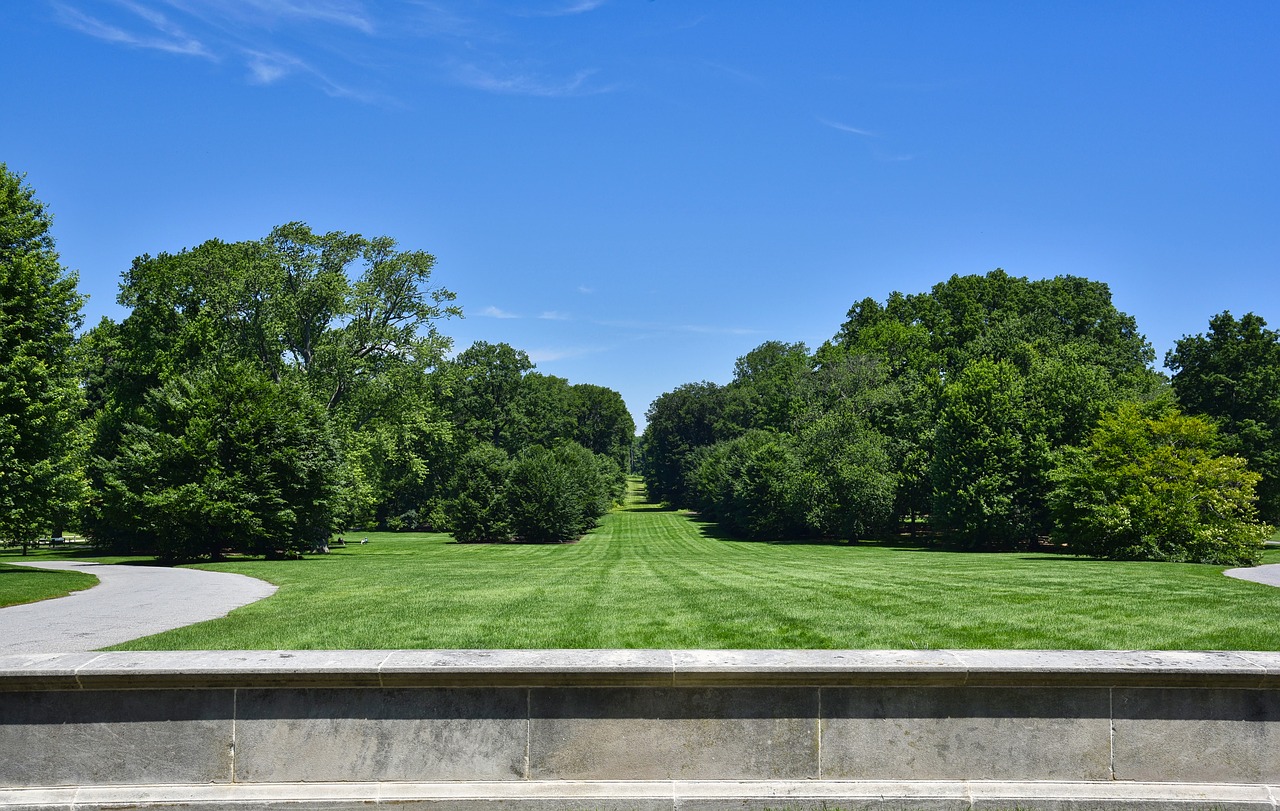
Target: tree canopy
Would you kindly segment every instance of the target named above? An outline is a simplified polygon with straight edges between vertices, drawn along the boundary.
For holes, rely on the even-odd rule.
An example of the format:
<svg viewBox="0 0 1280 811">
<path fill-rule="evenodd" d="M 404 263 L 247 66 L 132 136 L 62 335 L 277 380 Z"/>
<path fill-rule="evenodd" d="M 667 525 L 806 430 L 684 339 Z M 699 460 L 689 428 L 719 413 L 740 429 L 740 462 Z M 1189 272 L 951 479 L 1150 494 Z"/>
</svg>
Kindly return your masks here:
<svg viewBox="0 0 1280 811">
<path fill-rule="evenodd" d="M 82 495 L 79 459 L 80 433 L 77 423 L 83 402 L 73 358 L 74 331 L 79 325 L 82 300 L 76 289 L 77 277 L 62 267 L 51 232 L 51 217 L 25 180 L 0 162 L 0 542 L 27 545 L 65 524 Z"/>
<path fill-rule="evenodd" d="M 1280 521 L 1280 333 L 1266 328 L 1266 321 L 1251 312 L 1236 320 L 1228 311 L 1210 318 L 1208 333 L 1182 337 L 1166 356 L 1165 365 L 1173 371 L 1172 385 L 1179 402 L 1187 412 L 1210 417 L 1221 426 L 1223 450 L 1242 456 L 1261 477 L 1258 486 L 1259 510 L 1268 521 Z"/>
</svg>

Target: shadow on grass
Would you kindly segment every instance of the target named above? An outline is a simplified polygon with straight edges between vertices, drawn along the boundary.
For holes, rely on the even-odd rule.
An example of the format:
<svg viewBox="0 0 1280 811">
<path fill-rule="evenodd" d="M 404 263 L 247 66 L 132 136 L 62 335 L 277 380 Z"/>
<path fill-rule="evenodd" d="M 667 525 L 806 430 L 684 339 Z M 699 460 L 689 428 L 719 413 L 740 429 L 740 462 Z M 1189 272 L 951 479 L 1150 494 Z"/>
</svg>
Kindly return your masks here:
<svg viewBox="0 0 1280 811">
<path fill-rule="evenodd" d="M 625 511 L 632 512 L 677 512 L 678 508 L 665 503 L 655 503 L 646 501 L 626 505 Z"/>
<path fill-rule="evenodd" d="M 798 538 L 764 539 L 749 538 L 733 535 L 716 522 L 700 519 L 695 516 L 691 519 L 701 536 L 709 540 L 731 543 L 760 544 L 780 546 L 797 545 L 879 549 L 888 551 L 945 554 L 964 554 L 973 555 L 1023 553 L 1021 560 L 1045 563 L 1064 561 L 1079 562 L 1096 562 L 1096 559 L 1078 556 L 1060 547 L 1047 547 L 1030 550 L 1024 545 L 1012 548 L 973 548 L 947 543 L 935 534 L 926 536 L 914 536 L 904 533 L 887 537 L 858 539 L 854 540 L 833 538 Z"/>
</svg>

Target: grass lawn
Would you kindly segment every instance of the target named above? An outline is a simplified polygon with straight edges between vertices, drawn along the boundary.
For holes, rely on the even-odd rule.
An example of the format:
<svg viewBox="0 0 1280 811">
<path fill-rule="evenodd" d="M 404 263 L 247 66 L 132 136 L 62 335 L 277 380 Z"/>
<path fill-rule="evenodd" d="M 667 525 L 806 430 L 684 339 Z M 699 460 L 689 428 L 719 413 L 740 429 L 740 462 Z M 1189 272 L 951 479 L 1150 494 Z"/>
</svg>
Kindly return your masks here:
<svg viewBox="0 0 1280 811">
<path fill-rule="evenodd" d="M 62 596 L 94 586 L 98 583 L 98 578 L 87 573 L 55 571 L 8 565 L 0 563 L 0 607 L 33 602 Z"/>
<path fill-rule="evenodd" d="M 1221 566 L 1096 561 L 1046 553 L 949 553 L 888 544 L 759 543 L 727 540 L 685 514 L 636 503 L 607 517 L 600 528 L 575 545 L 506 545 L 456 544 L 447 535 L 368 533 L 369 543 L 298 561 L 242 560 L 199 566 L 259 577 L 281 586 L 276 595 L 220 619 L 127 643 L 118 649 L 632 648 L 897 648 L 1280 649 L 1280 589 L 1223 577 Z M 1280 562 L 1280 550 L 1268 550 L 1267 562 Z"/>
</svg>

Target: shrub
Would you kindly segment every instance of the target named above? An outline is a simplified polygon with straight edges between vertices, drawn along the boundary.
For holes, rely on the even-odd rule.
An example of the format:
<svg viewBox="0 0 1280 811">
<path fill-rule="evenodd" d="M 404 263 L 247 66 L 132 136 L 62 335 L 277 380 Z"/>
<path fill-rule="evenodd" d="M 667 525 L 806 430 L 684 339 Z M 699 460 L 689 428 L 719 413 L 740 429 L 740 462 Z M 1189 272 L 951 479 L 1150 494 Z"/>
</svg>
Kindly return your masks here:
<svg viewBox="0 0 1280 811">
<path fill-rule="evenodd" d="M 444 506 L 449 529 L 458 541 L 497 541 L 558 542 L 576 539 L 597 524 L 597 520 L 620 498 L 625 488 L 625 478 L 614 460 L 592 452 L 575 442 L 566 441 L 551 448 L 529 445 L 512 459 L 503 450 L 487 444 L 472 449 L 460 460 L 453 484 L 453 498 Z"/>
<path fill-rule="evenodd" d="M 1057 484 L 1050 497 L 1055 540 L 1066 543 L 1078 554 L 1110 558 L 1193 562 L 1235 566 L 1256 564 L 1271 528 L 1256 521 L 1255 490 L 1260 475 L 1248 470 L 1243 459 L 1218 453 L 1216 427 L 1202 418 L 1186 416 L 1167 403 L 1141 405 L 1128 402 L 1100 421 L 1083 448 L 1069 450 L 1053 477 Z"/>
<path fill-rule="evenodd" d="M 458 541 L 466 542 L 511 540 L 512 534 L 507 493 L 507 479 L 512 465 L 506 452 L 490 444 L 480 444 L 473 448 L 459 460 L 451 487 L 453 497 L 445 504 L 443 512 L 450 531 Z"/>
<path fill-rule="evenodd" d="M 115 530 L 131 539 L 133 549 L 173 561 L 218 556 L 226 549 L 271 556 L 299 553 L 327 541 L 334 527 L 337 457 L 319 409 L 298 389 L 272 383 L 246 365 L 231 364 L 171 380 L 147 393 L 139 421 L 125 425 L 118 458 L 95 460 L 102 471 L 104 486 L 98 496 L 100 513 L 114 518 Z"/>
</svg>

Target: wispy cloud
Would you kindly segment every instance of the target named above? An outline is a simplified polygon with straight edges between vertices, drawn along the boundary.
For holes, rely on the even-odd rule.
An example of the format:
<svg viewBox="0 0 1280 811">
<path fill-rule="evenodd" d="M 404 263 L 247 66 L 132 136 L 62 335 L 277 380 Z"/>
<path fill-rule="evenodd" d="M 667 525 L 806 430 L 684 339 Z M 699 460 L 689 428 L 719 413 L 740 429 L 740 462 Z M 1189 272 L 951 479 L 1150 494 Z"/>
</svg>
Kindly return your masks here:
<svg viewBox="0 0 1280 811">
<path fill-rule="evenodd" d="M 718 325 L 694 324 L 674 324 L 658 322 L 630 321 L 614 321 L 600 320 L 593 323 L 612 328 L 634 330 L 641 330 L 658 333 L 687 333 L 729 335 L 752 335 L 762 333 L 761 329 Z"/>
<path fill-rule="evenodd" d="M 816 119 L 824 125 L 843 132 L 866 137 L 878 137 L 876 133 L 871 131 L 841 123 L 832 121 L 822 118 Z"/>
<path fill-rule="evenodd" d="M 592 95 L 612 91 L 613 87 L 593 86 L 587 82 L 596 70 L 581 70 L 568 79 L 553 79 L 530 72 L 491 71 L 474 64 L 459 64 L 454 71 L 454 77 L 458 84 L 475 89 L 497 94 L 520 95 L 540 97 L 562 97 Z"/>
<path fill-rule="evenodd" d="M 580 357 L 605 351 L 604 347 L 595 346 L 591 347 L 555 348 L 543 348 L 529 350 L 527 354 L 534 363 L 541 363 L 552 362 L 569 358 Z"/>
<path fill-rule="evenodd" d="M 61 3 L 54 4 L 59 20 L 72 29 L 104 41 L 134 47 L 158 50 L 169 53 L 213 59 L 214 55 L 202 42 L 188 35 L 178 26 L 159 13 L 133 3 L 123 2 L 121 6 L 134 14 L 140 22 L 150 27 L 150 31 L 139 32 L 106 22 L 67 4 Z"/>
<path fill-rule="evenodd" d="M 502 319 L 513 319 L 520 318 L 519 315 L 502 310 L 494 306 L 487 306 L 480 311 L 480 315 L 493 318 Z"/>
<path fill-rule="evenodd" d="M 417 80 L 444 82 L 486 93 L 551 98 L 587 96 L 615 91 L 617 85 L 602 81 L 595 67 L 569 63 L 564 48 L 549 49 L 543 37 L 530 38 L 501 6 L 452 0 L 408 0 L 398 3 L 377 3 L 370 0 L 48 0 L 60 25 L 112 45 L 197 57 L 244 67 L 244 80 L 259 87 L 289 81 L 309 84 L 330 96 L 352 98 L 371 103 L 400 105 L 385 89 Z M 534 7 L 533 15 L 551 18 L 587 14 L 605 5 L 605 0 L 557 0 Z M 540 26 L 553 34 L 559 23 L 549 21 Z"/>
<path fill-rule="evenodd" d="M 376 27 L 370 15 L 361 3 L 353 2 L 314 0 L 303 0 L 299 2 L 288 0 L 221 0 L 225 4 L 234 5 L 238 3 L 249 6 L 266 15 L 282 19 L 296 19 L 312 21 L 348 27 L 369 34 L 375 33 Z"/>
<path fill-rule="evenodd" d="M 584 285 L 580 285 L 577 289 L 578 292 L 585 295 L 589 295 L 594 293 L 596 291 L 592 288 Z"/>
<path fill-rule="evenodd" d="M 551 8 L 532 10 L 528 9 L 511 12 L 518 16 L 531 17 L 553 17 L 577 15 L 593 11 L 605 5 L 608 0 L 576 0 L 573 2 L 563 3 Z"/>
</svg>

